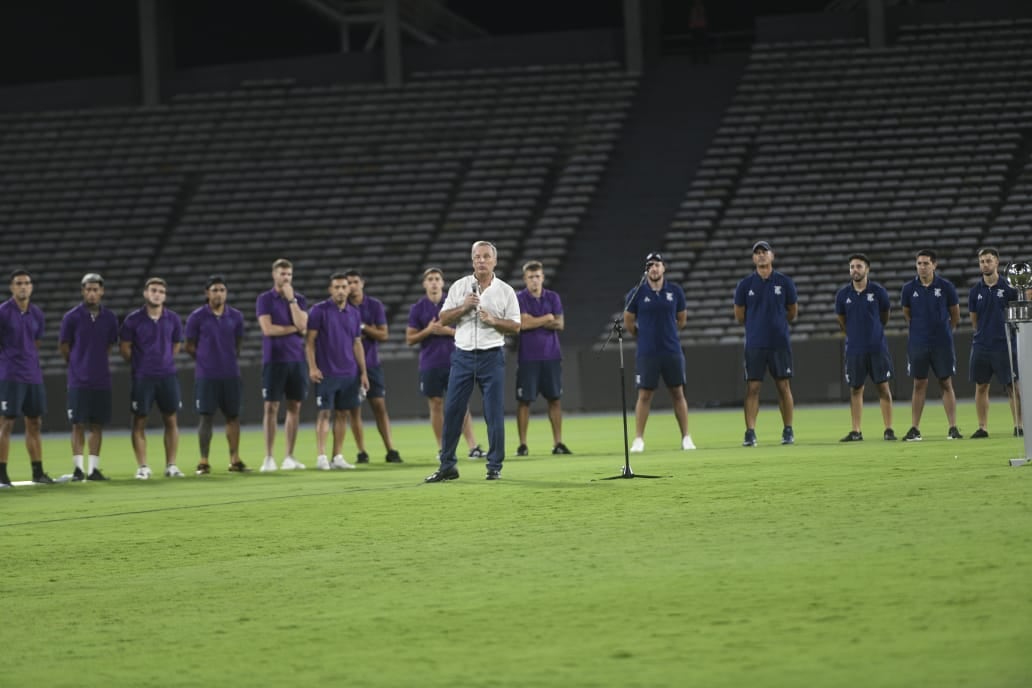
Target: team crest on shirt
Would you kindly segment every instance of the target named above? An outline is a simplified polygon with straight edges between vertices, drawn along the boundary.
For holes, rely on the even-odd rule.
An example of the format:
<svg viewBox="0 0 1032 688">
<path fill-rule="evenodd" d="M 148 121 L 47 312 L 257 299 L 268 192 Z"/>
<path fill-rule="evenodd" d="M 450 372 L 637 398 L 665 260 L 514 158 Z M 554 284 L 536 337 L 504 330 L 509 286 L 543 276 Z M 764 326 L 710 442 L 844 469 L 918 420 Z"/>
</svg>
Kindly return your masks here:
<svg viewBox="0 0 1032 688">
<path fill-rule="evenodd" d="M 872 293 L 868 293 L 867 296 L 867 301 L 870 302 L 874 302 L 874 294 Z"/>
<path fill-rule="evenodd" d="M 666 292 L 666 295 L 667 301 L 673 302 L 673 297 L 672 293 L 668 292 Z"/>
<path fill-rule="evenodd" d="M 1004 298 L 1005 294 L 1003 289 L 999 289 L 998 288 L 997 293 L 998 298 Z"/>
<path fill-rule="evenodd" d="M 937 298 L 941 297 L 941 288 L 935 288 L 934 291 L 934 296 Z"/>
<path fill-rule="evenodd" d="M 777 295 L 781 295 L 782 291 L 782 289 L 780 285 L 775 285 L 774 288 L 774 294 Z"/>
</svg>

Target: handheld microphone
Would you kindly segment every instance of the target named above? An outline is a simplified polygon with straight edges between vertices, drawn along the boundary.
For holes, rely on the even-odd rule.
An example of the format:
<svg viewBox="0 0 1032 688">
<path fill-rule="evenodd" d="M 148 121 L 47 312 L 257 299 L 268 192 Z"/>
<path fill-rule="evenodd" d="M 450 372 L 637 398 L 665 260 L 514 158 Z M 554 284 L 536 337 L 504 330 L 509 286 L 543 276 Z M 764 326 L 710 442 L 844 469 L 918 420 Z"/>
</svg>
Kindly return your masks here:
<svg viewBox="0 0 1032 688">
<path fill-rule="evenodd" d="M 477 280 L 474 277 L 474 281 L 472 285 L 472 293 L 479 297 L 480 295 L 480 286 Z M 475 310 L 478 312 L 480 311 L 480 305 L 478 304 Z"/>
</svg>

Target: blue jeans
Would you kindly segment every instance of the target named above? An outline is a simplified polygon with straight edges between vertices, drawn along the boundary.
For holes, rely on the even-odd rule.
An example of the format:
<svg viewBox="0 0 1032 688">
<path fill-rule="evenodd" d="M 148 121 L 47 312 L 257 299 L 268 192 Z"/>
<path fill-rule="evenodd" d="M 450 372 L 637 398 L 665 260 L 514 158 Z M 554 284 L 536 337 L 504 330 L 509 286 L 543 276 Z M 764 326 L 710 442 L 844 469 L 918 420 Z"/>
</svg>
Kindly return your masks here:
<svg viewBox="0 0 1032 688">
<path fill-rule="evenodd" d="M 505 361 L 503 348 L 488 350 L 464 351 L 457 348 L 453 353 L 445 404 L 440 469 L 447 470 L 455 467 L 457 462 L 455 451 L 461 434 L 462 426 L 475 383 L 479 385 L 482 394 L 484 415 L 488 430 L 489 450 L 487 456 L 487 469 L 500 471 L 504 458 L 505 435 L 504 420 L 504 397 Z"/>
</svg>

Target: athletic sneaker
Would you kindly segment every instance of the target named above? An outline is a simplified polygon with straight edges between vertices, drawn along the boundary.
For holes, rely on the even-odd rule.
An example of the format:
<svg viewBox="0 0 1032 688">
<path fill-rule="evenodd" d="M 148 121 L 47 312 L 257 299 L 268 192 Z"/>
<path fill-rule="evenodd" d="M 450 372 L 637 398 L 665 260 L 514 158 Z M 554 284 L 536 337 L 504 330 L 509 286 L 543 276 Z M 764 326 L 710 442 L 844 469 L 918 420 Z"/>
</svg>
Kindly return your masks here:
<svg viewBox="0 0 1032 688">
<path fill-rule="evenodd" d="M 198 463 L 195 473 L 199 476 L 202 475 L 206 475 L 210 474 L 210 464 L 206 463 Z"/>
<path fill-rule="evenodd" d="M 164 476 L 167 478 L 181 478 L 185 477 L 181 470 L 174 464 L 168 464 L 164 472 Z"/>
<path fill-rule="evenodd" d="M 469 451 L 468 458 L 472 460 L 475 459 L 481 459 L 486 458 L 486 452 L 482 449 L 480 445 L 477 445 Z"/>
<path fill-rule="evenodd" d="M 353 464 L 349 463 L 344 459 L 342 455 L 336 455 L 333 459 L 331 463 L 331 468 L 337 470 L 352 470 L 357 467 Z"/>
<path fill-rule="evenodd" d="M 399 453 L 396 449 L 389 449 L 384 460 L 388 463 L 394 463 L 398 464 L 403 463 L 403 461 Z"/>
<path fill-rule="evenodd" d="M 501 479 L 500 472 L 501 471 L 489 469 L 486 474 L 486 480 L 493 481 Z"/>
<path fill-rule="evenodd" d="M 260 472 L 275 472 L 277 469 L 277 465 L 274 457 L 268 456 L 263 460 L 263 463 L 260 469 Z"/>
<path fill-rule="evenodd" d="M 553 447 L 552 454 L 555 455 L 571 455 L 572 453 L 564 443 L 560 442 Z"/>
<path fill-rule="evenodd" d="M 1014 428 L 1014 436 L 1017 437 L 1023 437 L 1024 435 L 1023 428 L 1016 428 L 1018 427 Z"/>
<path fill-rule="evenodd" d="M 958 439 L 963 439 L 963 435 L 961 434 L 956 426 L 951 426 L 948 431 L 947 439 L 951 440 Z"/>
<path fill-rule="evenodd" d="M 238 472 L 243 473 L 252 472 L 252 469 L 247 466 L 243 461 L 238 461 L 234 463 L 231 463 L 228 469 L 231 472 Z M 275 463 L 273 460 L 273 464 Z"/>
<path fill-rule="evenodd" d="M 364 464 L 369 463 L 369 457 L 368 452 L 362 451 L 356 455 L 356 464 Z"/>
<path fill-rule="evenodd" d="M 94 468 L 86 478 L 87 481 L 108 481 L 109 479 L 100 472 L 99 468 Z"/>
<path fill-rule="evenodd" d="M 84 471 L 80 468 L 76 467 L 73 472 L 71 480 L 74 482 L 84 481 L 86 478 Z"/>
<path fill-rule="evenodd" d="M 326 471 L 330 471 L 331 469 L 330 463 L 328 458 L 324 455 L 317 456 L 317 464 L 316 466 L 317 470 Z"/>
<path fill-rule="evenodd" d="M 55 482 L 49 475 L 41 471 L 34 475 L 31 482 L 38 484 L 52 484 Z"/>
<path fill-rule="evenodd" d="M 781 442 L 782 445 L 790 445 L 794 444 L 794 432 L 792 426 L 784 426 Z"/>
<path fill-rule="evenodd" d="M 888 441 L 896 441 L 897 438 L 892 428 L 887 428 L 883 434 L 883 440 Z"/>
<path fill-rule="evenodd" d="M 851 431 L 839 441 L 841 442 L 852 442 L 863 441 L 863 437 L 862 432 L 855 431 Z"/>
<path fill-rule="evenodd" d="M 528 456 L 529 452 L 528 448 L 526 444 L 520 444 L 516 451 L 517 456 Z"/>
<path fill-rule="evenodd" d="M 280 470 L 305 470 L 305 465 L 299 462 L 292 457 L 288 456 L 285 457 L 280 466 Z"/>
<path fill-rule="evenodd" d="M 681 446 L 683 451 L 695 450 L 696 448 L 695 444 L 694 444 L 690 435 L 686 435 L 682 438 L 682 442 Z"/>
<path fill-rule="evenodd" d="M 971 435 L 971 439 L 977 439 L 988 438 L 989 436 L 988 432 L 980 427 Z"/>
<path fill-rule="evenodd" d="M 637 436 L 633 441 L 630 448 L 630 453 L 643 453 L 645 446 L 643 438 Z"/>
<path fill-rule="evenodd" d="M 758 445 L 757 437 L 754 429 L 748 429 L 745 431 L 744 438 L 742 444 L 743 447 L 754 447 Z"/>
<path fill-rule="evenodd" d="M 919 430 L 915 427 L 911 427 L 907 432 L 903 438 L 905 442 L 922 441 L 922 436 Z"/>
<path fill-rule="evenodd" d="M 139 466 L 135 474 L 135 479 L 140 480 L 149 480 L 152 474 L 151 470 L 147 465 Z"/>
</svg>

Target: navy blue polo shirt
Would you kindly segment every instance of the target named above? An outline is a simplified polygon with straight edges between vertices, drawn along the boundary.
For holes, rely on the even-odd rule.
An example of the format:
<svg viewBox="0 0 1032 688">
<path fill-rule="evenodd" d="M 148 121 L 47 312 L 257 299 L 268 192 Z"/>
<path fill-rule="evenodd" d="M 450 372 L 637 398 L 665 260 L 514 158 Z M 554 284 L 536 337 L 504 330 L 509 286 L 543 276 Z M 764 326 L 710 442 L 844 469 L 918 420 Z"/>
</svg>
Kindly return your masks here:
<svg viewBox="0 0 1032 688">
<path fill-rule="evenodd" d="M 998 275 L 994 285 L 988 287 L 982 278 L 970 289 L 968 305 L 969 312 L 977 315 L 978 326 L 974 333 L 971 347 L 985 351 L 1007 351 L 1006 311 L 1009 302 L 1018 300 L 1018 292 Z"/>
<path fill-rule="evenodd" d="M 665 280 L 659 290 L 653 290 L 646 279 L 632 301 L 627 302 L 631 295 L 629 291 L 625 298 L 626 310 L 637 317 L 637 357 L 674 354 L 682 353 L 676 319 L 677 313 L 687 310 L 684 292 L 680 286 Z"/>
<path fill-rule="evenodd" d="M 785 275 L 774 270 L 766 280 L 755 271 L 739 282 L 734 292 L 734 305 L 745 308 L 745 349 L 783 349 L 790 348 L 790 334 L 787 316 L 787 307 L 797 303 L 798 299 L 797 291 L 793 281 Z"/>
<path fill-rule="evenodd" d="M 953 306 L 959 305 L 959 298 L 955 287 L 951 282 L 936 275 L 926 288 L 917 277 L 905 284 L 901 291 L 901 306 L 910 309 L 909 348 L 932 348 L 953 347 L 953 340 L 949 309 Z"/>
<path fill-rule="evenodd" d="M 836 314 L 845 317 L 846 330 L 845 353 L 853 355 L 888 352 L 887 342 L 880 314 L 890 311 L 891 305 L 887 290 L 877 282 L 868 281 L 864 290 L 858 292 L 852 282 L 838 291 L 836 296 L 835 309 Z"/>
</svg>

